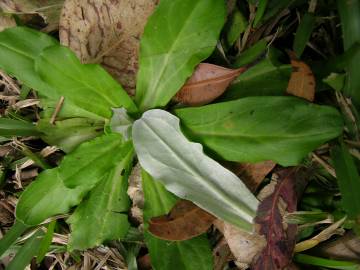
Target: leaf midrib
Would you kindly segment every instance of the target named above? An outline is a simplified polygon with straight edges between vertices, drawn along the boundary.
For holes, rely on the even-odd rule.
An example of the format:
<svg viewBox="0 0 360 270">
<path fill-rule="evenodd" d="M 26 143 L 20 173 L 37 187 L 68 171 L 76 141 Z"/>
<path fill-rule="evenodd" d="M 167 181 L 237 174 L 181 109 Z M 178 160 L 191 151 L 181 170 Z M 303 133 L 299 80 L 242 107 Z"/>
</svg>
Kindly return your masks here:
<svg viewBox="0 0 360 270">
<path fill-rule="evenodd" d="M 196 168 L 192 166 L 192 163 L 188 164 L 187 161 L 182 159 L 182 157 L 181 153 L 178 153 L 176 149 L 172 148 L 162 136 L 155 132 L 148 123 L 147 124 L 144 118 L 143 122 L 148 130 L 156 136 L 160 138 L 160 142 L 168 149 L 176 154 L 175 157 L 185 168 L 190 168 L 190 172 L 199 179 L 205 187 L 209 186 L 213 193 L 221 195 L 222 199 L 235 209 L 237 209 L 237 212 L 244 213 L 245 213 L 245 216 L 250 216 L 250 220 L 252 220 L 254 216 L 253 210 L 248 207 L 245 203 L 246 202 L 238 201 L 240 202 L 235 202 L 227 197 L 226 194 L 222 188 L 220 192 L 219 193 L 219 188 L 215 187 L 213 182 L 211 181 L 208 182 L 203 180 L 205 178 Z M 162 121 L 167 125 L 169 125 L 167 122 L 161 119 L 157 120 Z M 241 209 L 243 208 L 238 206 L 241 205 L 247 210 Z M 242 218 L 248 222 L 248 219 L 245 219 L 242 214 Z"/>
<path fill-rule="evenodd" d="M 191 20 L 190 18 L 194 16 L 195 11 L 196 11 L 199 4 L 200 3 L 202 2 L 198 1 L 195 6 L 188 15 L 187 19 L 185 22 L 178 33 L 177 37 L 173 43 L 171 45 L 163 61 L 163 65 L 155 81 L 155 84 L 151 84 L 153 87 L 147 90 L 148 91 L 152 93 L 154 93 L 155 97 L 157 97 L 159 91 L 157 91 L 160 80 L 162 78 L 166 68 L 167 68 L 169 60 L 173 54 L 178 43 L 178 42 L 183 39 L 179 37 L 181 37 L 184 30 L 185 29 L 186 29 L 188 25 Z M 145 103 L 146 105 L 146 99 L 143 99 L 141 103 L 140 102 L 139 107 L 142 107 Z M 155 100 L 154 96 L 150 95 L 147 95 L 148 99 L 150 98 Z M 144 92 L 147 89 L 143 89 Z"/>
</svg>

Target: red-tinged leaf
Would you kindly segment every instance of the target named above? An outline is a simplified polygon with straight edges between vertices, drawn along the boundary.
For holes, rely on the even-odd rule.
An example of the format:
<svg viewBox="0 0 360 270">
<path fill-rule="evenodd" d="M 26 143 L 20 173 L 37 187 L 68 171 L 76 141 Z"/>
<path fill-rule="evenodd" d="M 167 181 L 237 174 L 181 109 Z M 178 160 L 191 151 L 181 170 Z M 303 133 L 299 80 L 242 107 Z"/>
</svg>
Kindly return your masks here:
<svg viewBox="0 0 360 270">
<path fill-rule="evenodd" d="M 190 239 L 203 233 L 207 231 L 212 224 L 215 219 L 215 217 L 200 208 L 191 202 L 184 200 L 180 200 L 173 208 L 168 215 L 152 218 L 149 223 L 149 227 L 148 230 L 154 235 L 159 238 L 167 240 L 176 241 L 181 241 L 185 240 Z"/>
<path fill-rule="evenodd" d="M 306 99 L 311 102 L 315 101 L 314 100 L 315 94 L 315 87 L 316 85 L 315 78 L 312 71 L 309 66 L 305 63 L 301 61 L 294 58 L 293 54 L 290 54 L 291 58 L 291 64 L 293 68 L 293 71 L 291 75 L 287 89 L 287 93 L 296 96 Z"/>
<path fill-rule="evenodd" d="M 243 72 L 247 69 L 246 68 L 230 69 L 215 65 L 206 63 L 202 63 L 197 66 L 197 68 L 192 76 L 181 89 L 174 97 L 175 101 L 183 103 L 188 105 L 193 106 L 203 105 L 211 102 L 223 94 L 231 82 L 232 81 Z"/>
<path fill-rule="evenodd" d="M 295 239 L 297 227 L 296 225 L 283 222 L 283 215 L 286 213 L 290 213 L 296 211 L 297 199 L 296 188 L 295 183 L 297 170 L 293 168 L 289 168 L 278 172 L 279 179 L 273 193 L 271 194 L 262 201 L 258 209 L 258 214 L 255 220 L 257 227 L 258 233 L 265 236 L 267 244 L 255 261 L 253 263 L 253 267 L 250 269 L 259 270 L 278 270 L 283 269 L 290 264 L 295 244 Z"/>
</svg>

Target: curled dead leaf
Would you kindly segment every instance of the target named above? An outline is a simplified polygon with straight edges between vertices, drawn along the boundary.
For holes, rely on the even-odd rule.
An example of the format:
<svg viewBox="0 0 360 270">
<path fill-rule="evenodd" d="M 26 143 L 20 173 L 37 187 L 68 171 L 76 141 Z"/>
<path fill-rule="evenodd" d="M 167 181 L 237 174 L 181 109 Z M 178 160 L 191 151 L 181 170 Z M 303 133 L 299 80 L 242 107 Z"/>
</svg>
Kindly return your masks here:
<svg viewBox="0 0 360 270">
<path fill-rule="evenodd" d="M 291 59 L 291 63 L 293 70 L 288 85 L 287 89 L 287 93 L 296 96 L 306 99 L 311 102 L 315 101 L 314 100 L 316 83 L 315 78 L 311 69 L 307 64 L 302 61 L 295 59 L 294 56 L 290 53 Z"/>
<path fill-rule="evenodd" d="M 158 0 L 72 0 L 66 0 L 62 12 L 60 22 L 60 40 L 62 44 L 71 48 L 83 63 L 99 63 L 131 94 L 135 94 L 135 81 L 138 68 L 138 54 L 140 43 L 140 38 L 142 34 L 149 15 L 153 12 Z"/>
<path fill-rule="evenodd" d="M 181 241 L 190 239 L 203 233 L 207 231 L 212 224 L 215 219 L 215 217 L 200 208 L 191 202 L 184 200 L 179 200 L 176 204 L 172 209 L 168 215 L 152 218 L 149 222 L 149 226 L 148 230 L 154 235 L 162 239 L 174 241 Z"/>
<path fill-rule="evenodd" d="M 223 94 L 231 82 L 232 81 L 243 72 L 247 69 L 246 68 L 230 69 L 215 65 L 206 63 L 199 64 L 191 77 L 175 96 L 174 100 L 181 103 L 192 106 L 197 106 L 206 104 L 211 102 Z"/>
</svg>

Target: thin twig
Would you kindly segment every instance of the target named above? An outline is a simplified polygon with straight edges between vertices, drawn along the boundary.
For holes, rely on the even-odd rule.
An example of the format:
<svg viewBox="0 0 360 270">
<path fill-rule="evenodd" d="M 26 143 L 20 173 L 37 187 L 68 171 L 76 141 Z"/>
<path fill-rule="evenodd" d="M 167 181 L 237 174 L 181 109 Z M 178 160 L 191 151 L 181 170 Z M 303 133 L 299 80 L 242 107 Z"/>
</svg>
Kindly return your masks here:
<svg viewBox="0 0 360 270">
<path fill-rule="evenodd" d="M 56 118 L 60 111 L 63 105 L 64 101 L 64 97 L 62 96 L 61 96 L 56 106 L 54 113 L 53 113 L 49 122 L 53 125 L 55 122 Z"/>
</svg>

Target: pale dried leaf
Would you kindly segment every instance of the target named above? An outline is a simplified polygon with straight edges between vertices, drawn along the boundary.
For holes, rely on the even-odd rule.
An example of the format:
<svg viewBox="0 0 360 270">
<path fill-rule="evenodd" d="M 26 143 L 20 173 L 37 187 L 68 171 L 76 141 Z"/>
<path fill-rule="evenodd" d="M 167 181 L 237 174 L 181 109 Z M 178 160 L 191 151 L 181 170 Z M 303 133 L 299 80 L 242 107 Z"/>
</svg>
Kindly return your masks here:
<svg viewBox="0 0 360 270">
<path fill-rule="evenodd" d="M 175 101 L 180 102 L 184 104 L 194 106 L 203 105 L 211 102 L 217 98 L 224 93 L 226 89 L 233 80 L 243 72 L 245 71 L 245 68 L 233 69 L 224 68 L 224 67 L 206 63 L 199 64 L 191 77 L 175 96 L 174 99 Z"/>
<path fill-rule="evenodd" d="M 128 0 L 124 1 L 114 0 L 66 0 L 62 12 L 60 22 L 60 40 L 62 44 L 71 48 L 83 63 L 100 63 L 114 78 L 118 80 L 128 93 L 134 94 L 135 88 L 135 82 L 138 65 L 138 55 L 140 38 L 149 15 L 153 12 L 158 0 Z"/>
<path fill-rule="evenodd" d="M 225 266 L 232 258 L 232 254 L 228 244 L 225 238 L 222 238 L 216 245 L 213 250 L 214 264 L 214 270 L 223 270 Z"/>
<path fill-rule="evenodd" d="M 318 246 L 314 249 L 315 254 L 321 257 L 330 257 L 335 259 L 346 260 L 358 260 L 360 257 L 360 237 L 356 235 L 352 232 L 347 232 L 344 236 L 339 238 L 334 241 L 328 241 L 324 242 Z"/>
<path fill-rule="evenodd" d="M 130 210 L 131 217 L 135 219 L 139 224 L 143 224 L 143 216 L 144 198 L 144 194 L 142 189 L 141 168 L 140 164 L 138 163 L 137 163 L 132 170 L 128 180 L 129 182 L 127 193 L 129 196 L 132 202 L 132 206 Z"/>
<path fill-rule="evenodd" d="M 37 14 L 41 16 L 47 24 L 45 31 L 49 32 L 57 29 L 58 28 L 60 12 L 63 4 L 64 0 L 0 0 L 0 7 L 5 13 L 18 14 L 18 15 L 25 14 Z"/>
<path fill-rule="evenodd" d="M 346 219 L 346 217 L 345 217 L 340 220 L 334 223 L 325 229 L 315 236 L 310 239 L 305 240 L 296 244 L 294 251 L 297 252 L 301 252 L 309 249 L 314 247 L 320 243 L 327 240 L 331 237 L 336 234 L 342 234 L 345 232 L 343 228 L 338 228 L 343 224 Z"/>
<path fill-rule="evenodd" d="M 16 23 L 13 17 L 9 16 L 7 16 L 5 15 L 0 13 L 0 32 L 8 28 L 16 26 Z M 1 4 L 0 2 L 0 6 L 1 8 Z"/>
<path fill-rule="evenodd" d="M 224 225 L 224 236 L 230 248 L 230 249 L 236 260 L 237 264 L 241 265 L 245 265 L 248 267 L 256 256 L 261 252 L 266 245 L 266 241 L 264 237 L 259 235 L 255 233 L 248 233 L 230 224 L 225 222 Z"/>
<path fill-rule="evenodd" d="M 305 63 L 301 61 L 295 59 L 291 59 L 291 64 L 293 68 L 293 71 L 291 75 L 287 89 L 287 93 L 296 96 L 306 99 L 311 102 L 314 101 L 315 93 L 315 87 L 316 85 L 315 78 L 312 71 L 309 66 Z"/>
</svg>

